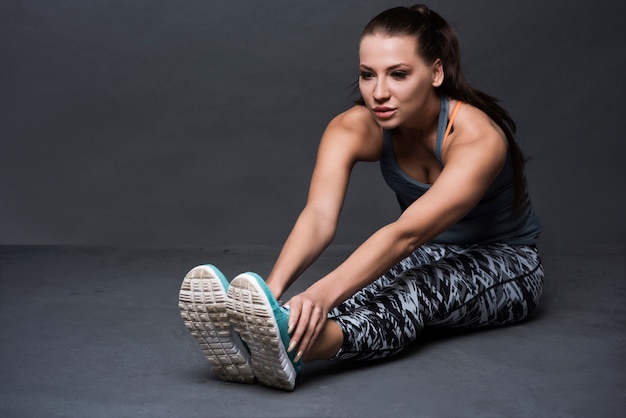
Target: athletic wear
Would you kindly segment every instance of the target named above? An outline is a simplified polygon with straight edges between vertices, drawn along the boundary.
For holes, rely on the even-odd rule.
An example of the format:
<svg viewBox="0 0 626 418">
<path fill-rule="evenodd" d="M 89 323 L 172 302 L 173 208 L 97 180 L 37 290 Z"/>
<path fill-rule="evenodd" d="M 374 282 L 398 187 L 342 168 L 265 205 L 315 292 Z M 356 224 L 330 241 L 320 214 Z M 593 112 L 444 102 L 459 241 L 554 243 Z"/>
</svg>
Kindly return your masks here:
<svg viewBox="0 0 626 418">
<path fill-rule="evenodd" d="M 425 326 L 466 327 L 483 327 L 510 324 L 527 318 L 539 301 L 543 285 L 543 268 L 534 244 L 541 228 L 529 202 L 522 212 L 513 212 L 514 188 L 512 163 L 509 155 L 504 167 L 485 195 L 471 212 L 451 228 L 421 247 L 374 282 L 331 311 L 329 317 L 341 326 L 344 336 L 344 343 L 336 358 L 365 360 L 383 358 L 397 353 L 412 343 Z M 384 150 L 380 165 L 384 179 L 396 194 L 402 211 L 427 192 L 431 185 L 418 182 L 402 170 L 395 156 L 391 131 L 383 130 Z M 459 103 L 448 123 L 448 98 L 442 96 L 435 152 L 442 169 L 441 153 L 445 139 L 450 131 Z"/>
<path fill-rule="evenodd" d="M 344 343 L 336 358 L 342 359 L 369 360 L 383 358 L 397 353 L 411 344 L 425 326 L 474 328 L 510 324 L 524 319 L 534 310 L 541 296 L 543 284 L 543 270 L 537 250 L 532 246 L 514 246 L 503 244 L 464 246 L 436 244 L 428 244 L 421 247 L 373 283 L 358 292 L 351 298 L 330 312 L 329 318 L 337 322 L 343 330 Z"/>
<path fill-rule="evenodd" d="M 529 201 L 523 211 L 517 212 L 513 211 L 514 195 L 514 188 L 512 162 L 509 156 L 504 167 L 494 182 L 474 209 L 456 224 L 432 240 L 435 243 L 463 245 L 464 244 L 478 244 L 501 243 L 521 245 L 533 245 L 540 232 L 540 225 Z M 380 162 L 380 166 L 383 177 L 391 189 L 395 192 L 402 211 L 403 211 L 426 192 L 432 185 L 419 182 L 403 171 L 398 162 L 394 151 L 391 131 L 383 130 L 384 152 Z M 436 146 L 436 156 L 442 168 L 441 151 L 444 141 L 448 118 L 449 99 L 444 96 L 441 100 Z"/>
</svg>

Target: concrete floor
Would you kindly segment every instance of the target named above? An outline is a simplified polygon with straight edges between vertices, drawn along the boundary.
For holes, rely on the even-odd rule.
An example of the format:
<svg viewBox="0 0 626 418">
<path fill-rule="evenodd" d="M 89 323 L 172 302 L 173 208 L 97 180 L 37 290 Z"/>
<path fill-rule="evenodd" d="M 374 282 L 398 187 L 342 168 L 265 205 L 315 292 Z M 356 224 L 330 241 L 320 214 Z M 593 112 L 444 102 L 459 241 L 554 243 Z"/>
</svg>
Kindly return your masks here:
<svg viewBox="0 0 626 418">
<path fill-rule="evenodd" d="M 178 289 L 183 276 L 193 266 L 211 261 L 231 277 L 249 269 L 266 276 L 278 252 L 270 248 L 139 248 L 0 246 L 0 255 L 0 417 L 127 417 L 328 416 L 383 417 L 406 416 L 451 417 L 623 417 L 626 410 L 626 267 L 623 249 L 588 258 L 571 255 L 545 256 L 546 284 L 542 305 L 532 320 L 513 327 L 470 333 L 426 332 L 417 347 L 392 360 L 359 366 L 334 362 L 307 363 L 301 384 L 292 394 L 260 386 L 225 383 L 213 376 L 199 348 L 184 327 L 177 308 Z M 293 290 L 297 291 L 338 263 L 348 250 L 335 248 L 317 263 Z"/>
</svg>

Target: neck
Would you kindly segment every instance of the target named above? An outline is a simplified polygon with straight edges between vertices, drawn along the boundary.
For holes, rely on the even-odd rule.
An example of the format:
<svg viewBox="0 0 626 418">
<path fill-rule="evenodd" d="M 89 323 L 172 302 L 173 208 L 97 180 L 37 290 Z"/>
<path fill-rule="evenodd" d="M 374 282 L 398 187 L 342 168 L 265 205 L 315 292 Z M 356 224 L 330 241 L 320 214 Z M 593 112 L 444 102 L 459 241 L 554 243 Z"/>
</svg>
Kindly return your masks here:
<svg viewBox="0 0 626 418">
<path fill-rule="evenodd" d="M 437 94 L 433 92 L 432 96 L 425 100 L 424 104 L 420 109 L 419 114 L 414 117 L 410 122 L 396 128 L 397 132 L 402 136 L 417 139 L 421 139 L 430 135 L 431 133 L 436 132 L 437 128 L 441 104 L 441 98 Z"/>
</svg>

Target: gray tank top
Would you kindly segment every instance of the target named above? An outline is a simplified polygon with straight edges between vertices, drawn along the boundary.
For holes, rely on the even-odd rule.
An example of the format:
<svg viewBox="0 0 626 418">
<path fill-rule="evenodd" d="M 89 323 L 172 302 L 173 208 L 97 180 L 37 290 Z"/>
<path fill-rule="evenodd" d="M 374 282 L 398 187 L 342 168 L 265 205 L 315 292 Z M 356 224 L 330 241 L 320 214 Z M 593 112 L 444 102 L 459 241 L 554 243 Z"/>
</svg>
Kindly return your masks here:
<svg viewBox="0 0 626 418">
<path fill-rule="evenodd" d="M 523 210 L 513 211 L 514 187 L 512 162 L 509 154 L 504 167 L 478 204 L 460 221 L 431 241 L 435 243 L 464 245 L 475 244 L 503 243 L 513 245 L 534 245 L 541 231 L 540 223 L 532 207 L 526 191 L 527 205 Z M 419 182 L 411 177 L 401 169 L 394 152 L 391 131 L 383 130 L 384 151 L 380 163 L 381 172 L 386 182 L 396 194 L 402 212 L 426 192 L 432 185 Z M 436 156 L 442 167 L 441 152 L 445 131 L 447 126 L 449 101 L 447 97 L 442 97 L 438 123 L 438 129 L 436 143 Z"/>
</svg>

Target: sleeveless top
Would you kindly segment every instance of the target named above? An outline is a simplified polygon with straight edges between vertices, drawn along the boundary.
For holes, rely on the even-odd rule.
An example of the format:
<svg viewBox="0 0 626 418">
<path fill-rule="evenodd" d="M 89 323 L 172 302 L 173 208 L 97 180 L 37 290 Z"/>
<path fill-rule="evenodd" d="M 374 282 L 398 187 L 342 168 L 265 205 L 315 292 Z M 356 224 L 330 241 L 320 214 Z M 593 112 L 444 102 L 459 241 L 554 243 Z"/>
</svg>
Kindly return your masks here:
<svg viewBox="0 0 626 418">
<path fill-rule="evenodd" d="M 433 243 L 466 245 L 501 243 L 513 245 L 534 245 L 541 231 L 540 223 L 531 205 L 527 190 L 525 192 L 527 203 L 523 209 L 514 212 L 514 195 L 513 166 L 509 152 L 505 165 L 480 201 L 465 217 L 432 240 Z M 395 157 L 391 130 L 383 130 L 384 152 L 379 164 L 384 179 L 391 189 L 395 192 L 402 212 L 429 189 L 432 185 L 419 182 L 403 171 Z M 436 147 L 436 157 L 442 168 L 441 153 L 444 141 L 447 136 L 449 98 L 442 96 L 438 124 Z"/>
</svg>

